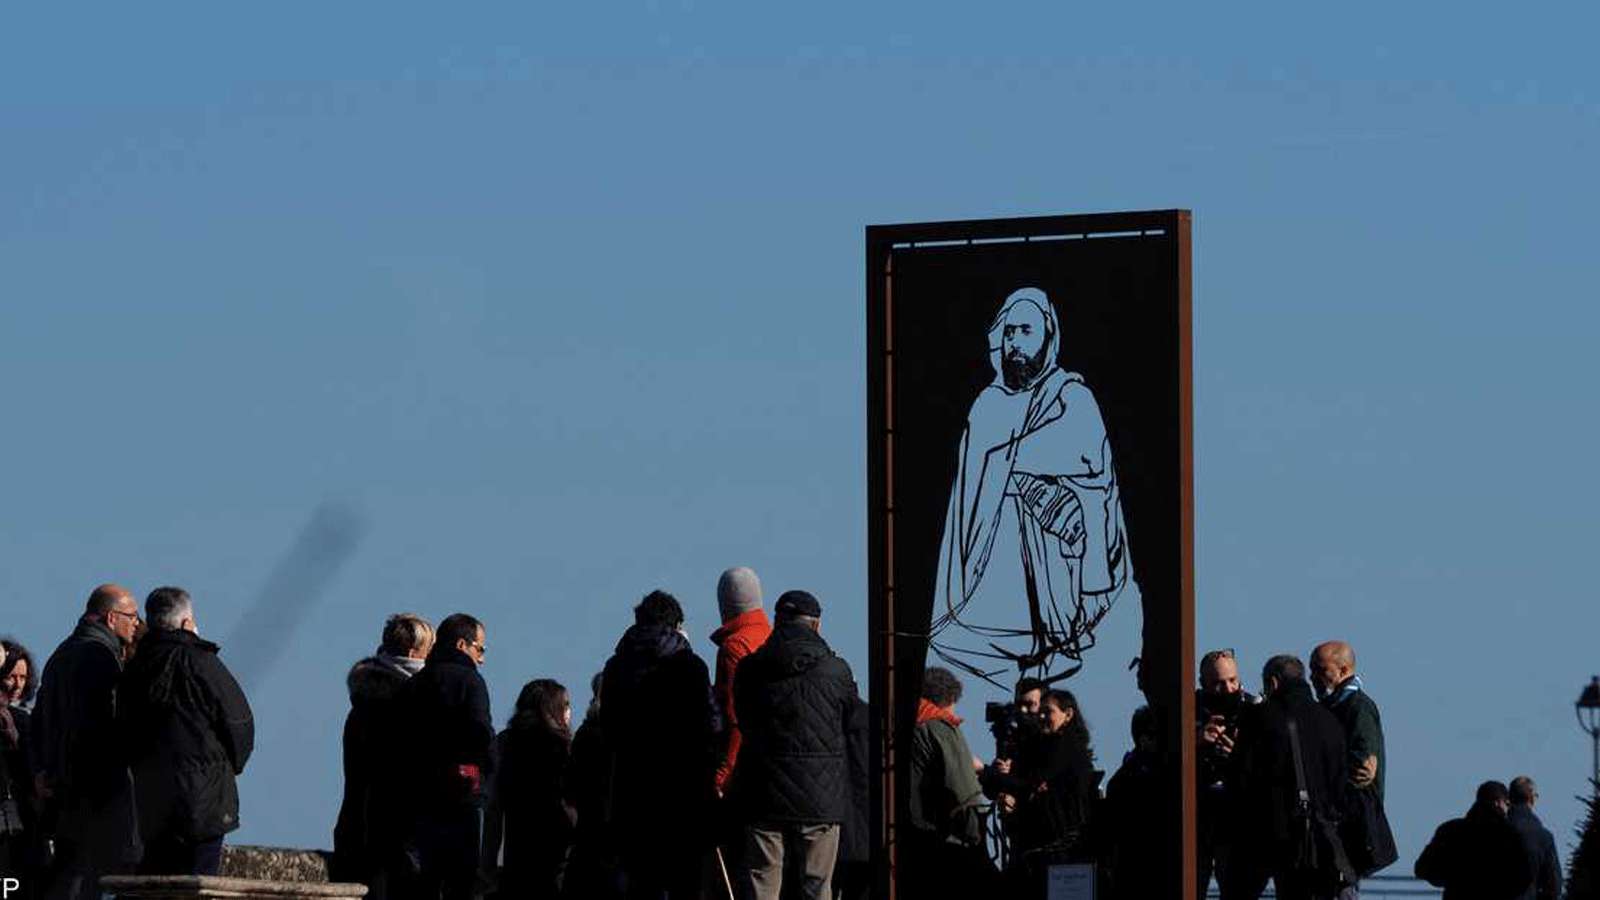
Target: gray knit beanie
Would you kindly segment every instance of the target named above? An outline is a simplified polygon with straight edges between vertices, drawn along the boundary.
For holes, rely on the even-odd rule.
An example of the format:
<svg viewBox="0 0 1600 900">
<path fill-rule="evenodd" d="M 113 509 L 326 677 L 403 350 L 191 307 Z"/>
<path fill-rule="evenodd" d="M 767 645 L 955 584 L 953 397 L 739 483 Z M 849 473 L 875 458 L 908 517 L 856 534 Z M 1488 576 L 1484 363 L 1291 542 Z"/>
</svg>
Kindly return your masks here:
<svg viewBox="0 0 1600 900">
<path fill-rule="evenodd" d="M 717 596 L 722 619 L 726 621 L 740 614 L 756 610 L 761 608 L 762 597 L 760 581 L 755 572 L 747 567 L 735 567 L 727 570 L 720 576 L 717 588 Z"/>
</svg>

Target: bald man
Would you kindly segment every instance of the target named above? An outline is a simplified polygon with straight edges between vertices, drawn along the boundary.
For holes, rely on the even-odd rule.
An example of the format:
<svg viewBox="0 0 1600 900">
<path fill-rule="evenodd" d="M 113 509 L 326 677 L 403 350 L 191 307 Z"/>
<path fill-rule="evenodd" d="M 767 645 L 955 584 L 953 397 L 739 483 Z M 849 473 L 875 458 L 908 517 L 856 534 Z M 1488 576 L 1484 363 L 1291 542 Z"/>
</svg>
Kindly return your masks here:
<svg viewBox="0 0 1600 900">
<path fill-rule="evenodd" d="M 1343 640 L 1330 640 L 1318 645 L 1311 654 L 1310 668 L 1313 683 L 1324 706 L 1340 721 L 1345 736 L 1347 781 L 1343 806 L 1345 843 L 1355 869 L 1364 876 L 1394 862 L 1394 841 L 1382 812 L 1386 768 L 1384 739 L 1378 706 L 1366 691 L 1355 669 L 1356 659 L 1354 648 Z"/>
<path fill-rule="evenodd" d="M 34 717 L 41 786 L 53 795 L 50 803 L 55 813 L 56 876 L 46 895 L 51 898 L 98 898 L 98 877 L 128 871 L 138 862 L 141 851 L 134 819 L 130 776 L 115 739 L 116 696 L 123 663 L 123 648 L 132 641 L 139 622 L 137 602 L 129 591 L 117 584 L 103 584 L 93 590 L 73 632 L 53 653 L 44 667 Z"/>
</svg>

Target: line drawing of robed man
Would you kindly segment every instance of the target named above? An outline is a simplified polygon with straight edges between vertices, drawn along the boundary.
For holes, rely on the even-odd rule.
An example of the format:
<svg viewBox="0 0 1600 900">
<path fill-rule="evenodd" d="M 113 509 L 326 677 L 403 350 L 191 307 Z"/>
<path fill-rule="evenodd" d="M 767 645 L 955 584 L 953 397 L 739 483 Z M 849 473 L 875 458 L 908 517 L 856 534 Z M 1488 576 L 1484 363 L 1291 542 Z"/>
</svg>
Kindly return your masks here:
<svg viewBox="0 0 1600 900">
<path fill-rule="evenodd" d="M 994 653 L 978 654 L 1010 660 L 1022 668 L 1046 668 L 1058 653 L 1076 662 L 1093 642 L 1093 632 L 1125 585 L 1131 568 L 1110 442 L 1095 396 L 1081 375 L 1061 369 L 1058 360 L 1060 333 L 1053 307 L 1043 290 L 1028 286 L 1010 293 L 987 333 L 995 379 L 975 398 L 958 445 L 959 463 L 950 492 L 939 563 L 932 635 L 956 625 L 971 633 L 994 639 L 1032 637 L 1028 651 L 989 642 Z M 998 533 L 1015 528 L 1018 559 L 992 557 Z M 1020 579 L 995 567 L 1018 567 Z"/>
</svg>

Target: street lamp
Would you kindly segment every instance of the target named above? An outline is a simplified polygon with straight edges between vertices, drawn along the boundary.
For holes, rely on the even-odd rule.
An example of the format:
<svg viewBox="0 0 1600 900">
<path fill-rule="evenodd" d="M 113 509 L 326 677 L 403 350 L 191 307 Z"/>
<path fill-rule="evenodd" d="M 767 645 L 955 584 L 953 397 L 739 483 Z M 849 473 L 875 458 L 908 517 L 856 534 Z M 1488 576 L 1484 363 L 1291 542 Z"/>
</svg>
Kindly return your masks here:
<svg viewBox="0 0 1600 900">
<path fill-rule="evenodd" d="M 1596 676 L 1584 689 L 1575 703 L 1575 711 L 1581 729 L 1590 735 L 1594 742 L 1593 785 L 1597 795 L 1600 795 L 1600 676 Z"/>
</svg>

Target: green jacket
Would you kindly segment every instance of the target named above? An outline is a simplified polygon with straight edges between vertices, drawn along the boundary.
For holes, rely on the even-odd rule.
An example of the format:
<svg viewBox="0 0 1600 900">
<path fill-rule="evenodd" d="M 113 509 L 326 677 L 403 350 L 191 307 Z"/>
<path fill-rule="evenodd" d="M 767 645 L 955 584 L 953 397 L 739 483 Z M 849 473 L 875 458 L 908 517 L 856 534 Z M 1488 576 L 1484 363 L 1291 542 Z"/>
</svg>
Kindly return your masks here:
<svg viewBox="0 0 1600 900">
<path fill-rule="evenodd" d="M 981 821 L 977 811 L 984 798 L 973 765 L 973 756 L 959 728 L 942 719 L 934 719 L 915 726 L 911 744 L 911 780 L 910 819 L 912 827 L 937 834 L 941 838 L 953 838 L 969 846 L 977 846 L 982 839 Z"/>
<path fill-rule="evenodd" d="M 1346 739 L 1347 775 L 1355 787 L 1368 787 L 1382 802 L 1386 775 L 1386 759 L 1379 707 L 1363 689 L 1344 691 L 1345 684 L 1333 690 L 1325 702 L 1327 707 L 1341 723 Z M 1374 758 L 1377 765 L 1369 786 L 1355 777 L 1365 767 L 1370 768 Z"/>
</svg>

